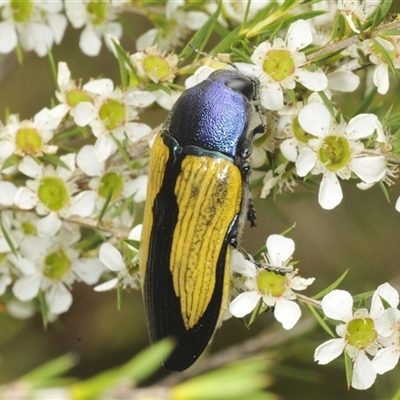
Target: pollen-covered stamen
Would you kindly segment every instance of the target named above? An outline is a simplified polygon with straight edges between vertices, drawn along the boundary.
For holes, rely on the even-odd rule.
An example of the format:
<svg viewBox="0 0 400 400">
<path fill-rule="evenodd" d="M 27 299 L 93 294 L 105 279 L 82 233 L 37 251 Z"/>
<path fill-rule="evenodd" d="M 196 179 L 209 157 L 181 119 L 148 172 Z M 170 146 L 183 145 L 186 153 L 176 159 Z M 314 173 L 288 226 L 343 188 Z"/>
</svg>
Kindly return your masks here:
<svg viewBox="0 0 400 400">
<path fill-rule="evenodd" d="M 79 103 L 84 102 L 91 102 L 92 100 L 90 96 L 86 93 L 83 91 L 79 89 L 74 89 L 67 92 L 66 97 L 66 101 L 70 107 L 76 107 Z"/>
<path fill-rule="evenodd" d="M 345 338 L 348 344 L 355 347 L 359 349 L 365 349 L 374 343 L 377 337 L 377 333 L 375 329 L 374 321 L 370 318 L 358 318 L 349 322 Z"/>
<path fill-rule="evenodd" d="M 113 99 L 109 99 L 102 105 L 99 111 L 99 115 L 106 128 L 111 131 L 120 127 L 124 125 L 126 121 L 126 110 L 125 105 Z"/>
<path fill-rule="evenodd" d="M 114 200 L 120 196 L 122 192 L 124 187 L 124 183 L 123 179 L 120 175 L 115 172 L 108 172 L 101 178 L 100 185 L 98 189 L 98 193 L 101 197 L 105 199 L 109 196 L 110 192 L 112 193 L 112 200 Z"/>
<path fill-rule="evenodd" d="M 70 197 L 68 190 L 65 183 L 61 178 L 55 177 L 45 177 L 41 179 L 40 185 L 38 191 L 38 196 L 39 200 L 51 210 L 54 211 L 59 211 L 68 205 Z"/>
<path fill-rule="evenodd" d="M 312 138 L 316 137 L 307 132 L 302 128 L 300 124 L 297 115 L 293 120 L 292 126 L 293 128 L 294 135 L 297 139 L 299 142 L 306 143 Z"/>
<path fill-rule="evenodd" d="M 44 261 L 44 265 L 43 274 L 46 278 L 53 280 L 60 280 L 71 268 L 71 261 L 67 255 L 64 251 L 60 249 L 58 251 L 51 253 L 47 255 Z"/>
<path fill-rule="evenodd" d="M 103 0 L 93 0 L 95 1 L 90 1 L 87 6 L 87 11 L 91 16 L 91 20 L 92 24 L 97 25 L 103 24 L 106 19 L 107 13 L 107 2 Z"/>
<path fill-rule="evenodd" d="M 283 295 L 286 289 L 286 285 L 287 279 L 285 275 L 281 275 L 268 270 L 264 270 L 259 272 L 257 278 L 257 287 L 259 292 L 263 295 L 267 295 L 275 297 L 279 297 Z"/>
<path fill-rule="evenodd" d="M 163 57 L 156 55 L 150 55 L 145 58 L 143 62 L 143 67 L 147 75 L 153 77 L 158 79 L 156 80 L 162 81 L 169 77 L 171 73 L 171 69 L 167 61 Z"/>
<path fill-rule="evenodd" d="M 276 81 L 280 82 L 291 76 L 295 71 L 295 63 L 291 54 L 288 50 L 281 50 L 271 49 L 267 54 L 262 66 L 266 74 Z"/>
<path fill-rule="evenodd" d="M 16 137 L 15 139 L 16 143 L 16 147 L 17 147 L 20 153 L 26 154 L 30 154 L 34 155 L 39 153 L 42 147 L 43 140 L 41 136 L 36 129 L 30 128 L 22 128 L 16 133 Z"/>
<path fill-rule="evenodd" d="M 343 137 L 330 135 L 325 138 L 322 145 L 319 150 L 318 155 L 319 159 L 325 166 L 328 170 L 333 171 L 337 171 L 346 166 L 351 160 L 351 152 L 349 143 L 347 139 Z"/>
<path fill-rule="evenodd" d="M 31 0 L 27 0 L 23 1 L 19 0 L 11 0 L 10 5 L 12 12 L 14 21 L 21 23 L 24 23 L 30 21 L 31 19 L 33 8 L 33 4 Z"/>
</svg>

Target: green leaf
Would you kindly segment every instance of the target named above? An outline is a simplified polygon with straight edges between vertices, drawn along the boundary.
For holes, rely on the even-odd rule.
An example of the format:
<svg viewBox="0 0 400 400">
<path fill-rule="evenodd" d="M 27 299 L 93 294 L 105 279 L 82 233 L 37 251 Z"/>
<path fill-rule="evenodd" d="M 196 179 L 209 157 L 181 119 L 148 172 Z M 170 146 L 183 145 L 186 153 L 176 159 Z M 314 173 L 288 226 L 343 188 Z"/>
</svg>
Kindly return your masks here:
<svg viewBox="0 0 400 400">
<path fill-rule="evenodd" d="M 43 160 L 47 162 L 56 166 L 60 166 L 68 170 L 70 170 L 69 166 L 64 162 L 57 156 L 52 154 L 44 153 L 42 157 Z"/>
<path fill-rule="evenodd" d="M 373 41 L 375 46 L 377 47 L 384 60 L 388 65 L 392 73 L 395 73 L 395 67 L 393 63 L 393 61 L 391 57 L 387 51 L 381 43 L 375 39 Z"/>
<path fill-rule="evenodd" d="M 352 379 L 353 371 L 353 365 L 352 361 L 346 352 L 344 352 L 344 359 L 346 376 L 347 388 L 350 389 Z"/>
<path fill-rule="evenodd" d="M 179 384 L 171 388 L 171 399 L 189 400 L 210 399 L 216 400 L 221 399 L 239 400 L 260 398 L 261 393 L 260 390 L 270 384 L 270 380 L 265 372 L 269 368 L 264 356 L 258 358 L 250 359 L 233 364 L 227 366 L 201 375 Z M 264 393 L 264 399 L 268 399 L 268 393 Z"/>
<path fill-rule="evenodd" d="M 47 53 L 48 58 L 53 76 L 53 77 L 55 84 L 56 91 L 58 91 L 60 90 L 58 84 L 57 73 L 57 69 L 51 50 L 49 49 Z"/>
<path fill-rule="evenodd" d="M 390 203 L 390 196 L 388 190 L 387 183 L 386 185 L 383 181 L 379 181 L 379 186 L 381 189 L 384 196 L 388 203 Z"/>
<path fill-rule="evenodd" d="M 370 110 L 371 105 L 373 104 L 373 100 L 377 93 L 377 89 L 375 86 L 367 95 L 363 97 L 363 99 L 357 109 L 354 113 L 354 116 L 359 114 L 366 113 Z"/>
<path fill-rule="evenodd" d="M 210 17 L 206 23 L 197 31 L 187 45 L 183 49 L 179 55 L 179 59 L 187 60 L 187 59 L 193 51 L 189 44 L 193 47 L 198 49 L 203 50 L 211 35 L 212 34 L 218 18 L 220 14 L 222 6 L 222 2 L 220 2 L 216 10 Z"/>
<path fill-rule="evenodd" d="M 122 308 L 122 304 L 123 300 L 124 292 L 121 286 L 119 284 L 117 287 L 117 308 L 119 312 Z"/>
<path fill-rule="evenodd" d="M 21 380 L 25 381 L 34 386 L 46 386 L 47 382 L 53 378 L 60 376 L 66 373 L 78 363 L 79 358 L 76 353 L 70 353 L 49 361 L 36 368 L 32 371 L 24 375 Z"/>
<path fill-rule="evenodd" d="M 330 336 L 334 338 L 335 336 L 329 326 L 321 316 L 317 310 L 312 305 L 308 304 L 308 307 L 316 319 L 319 324 Z"/>
<path fill-rule="evenodd" d="M 42 290 L 40 290 L 38 294 L 39 305 L 42 318 L 42 322 L 45 332 L 47 329 L 48 320 L 47 317 L 48 311 L 46 302 L 44 294 Z"/>
<path fill-rule="evenodd" d="M 83 400 L 92 400 L 98 397 L 104 391 L 114 387 L 119 383 L 123 383 L 130 380 L 134 384 L 138 383 L 149 377 L 161 366 L 161 360 L 166 359 L 173 349 L 174 344 L 170 339 L 165 339 L 145 349 L 121 367 L 110 369 L 91 378 L 85 381 L 71 385 L 72 398 Z"/>
<path fill-rule="evenodd" d="M 126 89 L 129 85 L 129 72 L 127 69 L 127 65 L 128 65 L 132 73 L 137 81 L 140 81 L 137 75 L 136 70 L 131 61 L 125 50 L 124 50 L 120 44 L 113 40 L 113 44 L 116 50 L 117 54 L 117 58 L 119 66 L 121 81 L 122 87 Z"/>
<path fill-rule="evenodd" d="M 0 211 L 0 225 L 3 236 L 11 250 L 13 254 L 17 257 L 18 257 L 17 249 L 16 248 L 3 223 L 2 217 L 2 213 Z"/>
<path fill-rule="evenodd" d="M 107 197 L 103 206 L 97 218 L 98 223 L 100 223 L 104 216 L 106 212 L 112 198 L 113 192 L 112 187 L 110 187 L 110 189 L 108 193 L 107 192 Z"/>
<path fill-rule="evenodd" d="M 21 162 L 22 158 L 22 157 L 13 154 L 7 158 L 6 159 L 2 165 L 1 170 L 4 170 L 10 167 L 16 166 L 17 165 Z"/>
<path fill-rule="evenodd" d="M 127 166 L 131 171 L 132 169 L 132 167 L 130 158 L 127 152 L 126 153 L 126 149 L 119 140 L 116 139 L 113 134 L 111 136 L 118 149 L 119 152 Z"/>
<path fill-rule="evenodd" d="M 311 298 L 318 299 L 319 299 L 323 297 L 339 286 L 339 285 L 343 280 L 346 276 L 349 270 L 348 268 L 339 278 L 325 289 L 314 296 Z"/>
<path fill-rule="evenodd" d="M 263 301 L 261 297 L 260 298 L 257 303 L 255 308 L 254 308 L 248 323 L 245 325 L 249 326 L 253 324 L 257 316 L 258 315 L 259 315 L 262 305 Z"/>
</svg>

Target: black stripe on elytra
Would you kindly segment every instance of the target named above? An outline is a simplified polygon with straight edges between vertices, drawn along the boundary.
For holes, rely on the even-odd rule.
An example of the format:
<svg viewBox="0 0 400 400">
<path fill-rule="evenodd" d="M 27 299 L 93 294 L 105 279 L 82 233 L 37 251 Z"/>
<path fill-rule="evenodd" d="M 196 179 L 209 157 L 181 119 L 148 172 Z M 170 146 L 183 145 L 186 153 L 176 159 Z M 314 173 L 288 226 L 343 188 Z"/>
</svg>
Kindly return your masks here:
<svg viewBox="0 0 400 400">
<path fill-rule="evenodd" d="M 163 364 L 167 370 L 181 371 L 192 365 L 204 350 L 212 336 L 218 320 L 222 300 L 226 253 L 228 247 L 237 231 L 238 217 L 235 218 L 228 230 L 217 263 L 215 289 L 207 309 L 199 321 L 192 329 L 186 330 L 182 317 L 179 298 L 175 294 L 169 264 L 173 235 L 179 211 L 174 190 L 184 157 L 188 154 L 214 156 L 222 157 L 220 153 L 206 151 L 190 146 L 181 147 L 167 132 L 162 132 L 163 143 L 170 149 L 170 155 L 166 165 L 162 186 L 154 201 L 153 210 L 153 224 L 150 239 L 144 293 L 151 340 L 155 342 L 166 337 L 173 337 L 176 341 L 176 346 L 172 354 Z"/>
</svg>

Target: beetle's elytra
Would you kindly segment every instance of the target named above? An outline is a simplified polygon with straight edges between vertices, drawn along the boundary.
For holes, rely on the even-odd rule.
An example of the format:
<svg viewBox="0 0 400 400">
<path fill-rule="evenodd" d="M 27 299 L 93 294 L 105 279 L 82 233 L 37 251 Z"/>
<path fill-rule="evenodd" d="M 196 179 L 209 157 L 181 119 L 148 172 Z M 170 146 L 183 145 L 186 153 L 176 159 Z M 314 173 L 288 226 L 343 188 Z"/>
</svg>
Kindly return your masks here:
<svg viewBox="0 0 400 400">
<path fill-rule="evenodd" d="M 171 356 L 163 362 L 166 369 L 180 372 L 192 365 L 201 354 L 211 338 L 227 306 L 230 280 L 230 261 L 231 249 L 237 245 L 241 228 L 246 218 L 254 225 L 255 219 L 248 182 L 249 166 L 246 160 L 249 154 L 254 133 L 249 127 L 253 112 L 252 100 L 258 95 L 258 81 L 242 74 L 236 70 L 225 69 L 213 72 L 208 79 L 185 91 L 173 107 L 161 132 L 157 134 L 151 151 L 149 178 L 140 252 L 140 270 L 142 278 L 142 288 L 151 342 L 155 342 L 167 337 L 173 337 L 176 341 L 176 346 Z"/>
</svg>

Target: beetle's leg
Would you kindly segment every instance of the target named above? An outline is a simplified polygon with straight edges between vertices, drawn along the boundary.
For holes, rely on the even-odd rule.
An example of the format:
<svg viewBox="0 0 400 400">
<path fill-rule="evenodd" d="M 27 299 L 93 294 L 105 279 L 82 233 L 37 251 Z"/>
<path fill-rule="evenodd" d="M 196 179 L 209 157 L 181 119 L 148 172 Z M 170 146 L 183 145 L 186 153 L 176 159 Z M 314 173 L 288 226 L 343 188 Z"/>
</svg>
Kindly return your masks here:
<svg viewBox="0 0 400 400">
<path fill-rule="evenodd" d="M 245 161 L 242 166 L 242 172 L 244 185 L 246 185 L 247 189 L 247 195 L 248 197 L 247 202 L 248 206 L 247 213 L 247 219 L 250 223 L 251 227 L 255 227 L 257 226 L 256 217 L 256 211 L 253 203 L 249 181 L 249 177 L 251 172 L 251 168 L 249 163 Z"/>
</svg>

